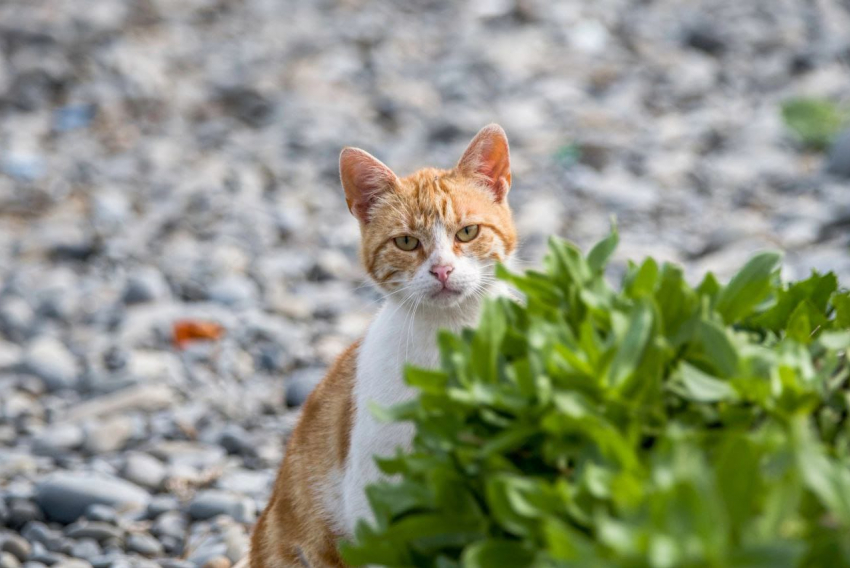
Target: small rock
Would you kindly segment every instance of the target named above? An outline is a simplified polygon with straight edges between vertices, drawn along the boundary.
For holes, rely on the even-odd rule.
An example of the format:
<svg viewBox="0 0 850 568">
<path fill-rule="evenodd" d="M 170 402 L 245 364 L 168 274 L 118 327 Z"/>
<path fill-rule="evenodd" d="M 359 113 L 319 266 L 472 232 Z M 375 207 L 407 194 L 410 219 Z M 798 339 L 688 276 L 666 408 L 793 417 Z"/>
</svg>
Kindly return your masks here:
<svg viewBox="0 0 850 568">
<path fill-rule="evenodd" d="M 219 436 L 218 442 L 228 453 L 232 454 L 251 455 L 255 453 L 255 445 L 251 439 L 247 431 L 243 428 L 235 424 L 231 424 L 226 426 Z"/>
<path fill-rule="evenodd" d="M 83 447 L 89 454 L 95 455 L 117 451 L 123 448 L 134 432 L 134 421 L 127 416 L 115 416 L 102 421 L 87 423 L 85 427 L 85 439 Z"/>
<path fill-rule="evenodd" d="M 253 500 L 240 495 L 214 490 L 208 490 L 197 494 L 190 504 L 188 510 L 190 516 L 195 520 L 206 520 L 221 515 L 226 515 L 241 523 L 249 523 L 254 521 L 256 513 L 256 507 Z"/>
<path fill-rule="evenodd" d="M 34 440 L 32 450 L 35 455 L 52 457 L 56 458 L 74 450 L 80 447 L 84 439 L 82 428 L 72 424 L 63 424 L 51 427 L 38 435 Z"/>
<path fill-rule="evenodd" d="M 65 534 L 69 537 L 75 539 L 92 539 L 105 545 L 109 540 L 114 539 L 121 540 L 123 536 L 123 531 L 115 525 L 104 522 L 95 521 L 91 522 L 87 521 L 79 521 L 66 527 Z"/>
<path fill-rule="evenodd" d="M 293 408 L 299 407 L 304 404 L 312 391 L 316 387 L 323 377 L 325 370 L 318 368 L 306 368 L 294 372 L 289 378 L 286 383 L 285 392 L 285 400 L 287 407 Z"/>
<path fill-rule="evenodd" d="M 156 495 L 151 500 L 147 509 L 147 516 L 151 519 L 156 519 L 161 515 L 168 512 L 177 511 L 179 507 L 179 503 L 175 495 Z"/>
<path fill-rule="evenodd" d="M 726 47 L 726 43 L 717 28 L 705 22 L 693 26 L 686 31 L 685 36 L 685 42 L 688 46 L 712 55 L 718 55 L 725 51 Z"/>
<path fill-rule="evenodd" d="M 47 566 L 52 566 L 66 559 L 64 555 L 54 552 L 49 551 L 42 543 L 36 542 L 38 543 L 34 543 L 32 552 L 28 560 L 40 563 Z"/>
<path fill-rule="evenodd" d="M 220 465 L 227 455 L 220 446 L 184 441 L 163 441 L 151 448 L 150 452 L 155 456 L 171 464 L 189 466 L 196 469 L 201 470 Z"/>
<path fill-rule="evenodd" d="M 0 536 L 0 551 L 12 554 L 14 556 L 21 562 L 25 561 L 31 553 L 31 545 L 25 538 L 13 533 L 6 533 L 1 535 Z"/>
<path fill-rule="evenodd" d="M 53 566 L 56 568 L 93 568 L 90 562 L 80 559 L 72 559 L 63 559 Z"/>
<path fill-rule="evenodd" d="M 157 459 L 149 454 L 133 452 L 127 456 L 122 472 L 122 476 L 126 479 L 138 485 L 151 489 L 156 489 L 160 488 L 166 476 L 166 467 Z"/>
<path fill-rule="evenodd" d="M 0 161 L 0 170 L 11 177 L 20 181 L 27 182 L 31 182 L 42 178 L 46 173 L 46 162 L 43 156 L 35 154 L 10 152 L 3 155 Z"/>
<path fill-rule="evenodd" d="M 158 561 L 161 567 L 162 568 L 197 568 L 195 564 L 187 560 L 183 560 L 174 558 L 166 558 Z"/>
<path fill-rule="evenodd" d="M 117 521 L 117 513 L 115 509 L 109 506 L 100 504 L 93 504 L 86 509 L 85 516 L 89 521 L 102 522 L 113 524 Z"/>
<path fill-rule="evenodd" d="M 230 307 L 236 308 L 249 306 L 255 303 L 258 293 L 257 287 L 255 283 L 247 277 L 239 275 L 232 275 L 223 278 L 212 284 L 208 292 L 208 298 L 212 301 Z"/>
<path fill-rule="evenodd" d="M 39 482 L 36 487 L 36 500 L 49 519 L 64 523 L 73 522 L 85 513 L 89 506 L 96 503 L 103 504 L 118 508 L 145 508 L 150 500 L 149 494 L 137 486 L 121 479 L 107 476 L 70 472 L 56 472 Z"/>
<path fill-rule="evenodd" d="M 225 556 L 216 556 L 206 561 L 202 566 L 202 568 L 230 568 L 232 565 L 232 561 Z"/>
<path fill-rule="evenodd" d="M 187 522 L 184 516 L 177 512 L 168 512 L 159 516 L 153 524 L 151 528 L 151 532 L 159 537 L 170 536 L 182 542 L 186 538 Z"/>
<path fill-rule="evenodd" d="M 11 503 L 8 514 L 8 525 L 14 529 L 18 529 L 31 522 L 42 518 L 42 512 L 36 504 L 30 501 L 16 500 Z"/>
<path fill-rule="evenodd" d="M 76 541 L 73 545 L 70 552 L 71 556 L 92 562 L 92 559 L 96 558 L 102 555 L 102 549 L 96 540 L 89 538 L 83 538 Z"/>
<path fill-rule="evenodd" d="M 123 301 L 127 304 L 135 304 L 155 301 L 167 297 L 170 293 L 170 288 L 164 276 L 157 270 L 151 267 L 145 267 L 139 269 L 130 275 L 127 281 L 123 294 Z"/>
<path fill-rule="evenodd" d="M 164 551 L 162 545 L 155 539 L 149 535 L 138 533 L 132 533 L 127 538 L 126 542 L 127 550 L 138 553 L 144 556 L 151 557 L 161 555 Z"/>
<path fill-rule="evenodd" d="M 0 552 L 0 568 L 20 568 L 21 563 L 19 559 L 14 555 L 8 552 Z"/>
<path fill-rule="evenodd" d="M 850 178 L 850 129 L 846 129 L 839 135 L 833 143 L 828 156 L 826 168 L 829 173 L 841 177 Z"/>
<path fill-rule="evenodd" d="M 54 338 L 45 336 L 35 339 L 28 347 L 24 360 L 24 370 L 42 379 L 49 390 L 59 390 L 73 387 L 77 380 L 77 363 L 75 358 L 61 342 Z"/>
</svg>

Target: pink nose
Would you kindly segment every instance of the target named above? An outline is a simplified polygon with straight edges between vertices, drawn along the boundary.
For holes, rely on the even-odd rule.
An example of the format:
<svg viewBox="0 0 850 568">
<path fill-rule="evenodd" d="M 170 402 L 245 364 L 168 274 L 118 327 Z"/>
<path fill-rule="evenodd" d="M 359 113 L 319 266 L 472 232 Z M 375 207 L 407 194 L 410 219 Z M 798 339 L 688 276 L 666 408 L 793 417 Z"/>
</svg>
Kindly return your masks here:
<svg viewBox="0 0 850 568">
<path fill-rule="evenodd" d="M 430 271 L 441 283 L 445 285 L 450 275 L 453 270 L 453 267 L 448 265 L 436 265 L 431 267 Z"/>
</svg>

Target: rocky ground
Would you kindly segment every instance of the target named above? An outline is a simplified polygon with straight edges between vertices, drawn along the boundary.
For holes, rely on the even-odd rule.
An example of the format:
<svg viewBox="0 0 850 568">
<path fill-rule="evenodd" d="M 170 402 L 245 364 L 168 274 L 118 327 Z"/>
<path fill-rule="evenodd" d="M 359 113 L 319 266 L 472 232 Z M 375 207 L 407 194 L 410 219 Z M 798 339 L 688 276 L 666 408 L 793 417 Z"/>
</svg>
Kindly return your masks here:
<svg viewBox="0 0 850 568">
<path fill-rule="evenodd" d="M 804 276 L 810 268 L 832 269 L 850 283 L 850 178 L 850 134 L 827 156 L 803 151 L 782 124 L 779 105 L 792 95 L 850 100 L 850 4 L 845 0 L 617 0 L 548 2 L 517 0 L 370 2 L 351 0 L 12 0 L 0 3 L 0 527 L 0 568 L 144 566 L 226 568 L 244 553 L 250 527 L 265 500 L 300 402 L 336 354 L 363 330 L 377 301 L 356 261 L 358 234 L 338 187 L 337 158 L 341 145 L 361 145 L 403 174 L 423 164 L 451 166 L 478 127 L 495 120 L 505 126 L 512 144 L 515 183 L 511 196 L 523 240 L 522 260 L 534 264 L 549 233 L 559 233 L 585 246 L 607 233 L 609 215 L 617 214 L 622 240 L 617 262 L 649 255 L 682 263 L 694 279 L 708 268 L 726 276 L 756 249 L 785 249 L 788 277 Z M 217 340 L 174 344 L 174 324 L 182 320 L 215 322 L 223 330 Z"/>
</svg>

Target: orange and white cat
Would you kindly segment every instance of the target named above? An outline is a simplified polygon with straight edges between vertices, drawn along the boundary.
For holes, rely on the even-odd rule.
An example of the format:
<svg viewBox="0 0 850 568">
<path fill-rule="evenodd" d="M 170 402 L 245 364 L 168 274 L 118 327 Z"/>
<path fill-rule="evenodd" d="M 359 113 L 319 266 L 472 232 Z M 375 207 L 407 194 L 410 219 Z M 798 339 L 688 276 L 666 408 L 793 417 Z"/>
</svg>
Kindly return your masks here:
<svg viewBox="0 0 850 568">
<path fill-rule="evenodd" d="M 437 331 L 442 328 L 456 331 L 477 323 L 482 297 L 505 292 L 494 276 L 495 263 L 506 261 L 516 247 L 516 235 L 506 198 L 511 184 L 509 148 L 503 128 L 489 124 L 477 134 L 453 170 L 426 168 L 404 178 L 397 177 L 387 166 L 363 150 L 345 147 L 340 156 L 340 173 L 348 207 L 360 224 L 362 240 L 361 255 L 369 276 L 386 295 L 385 303 L 361 340 L 346 349 L 305 403 L 298 425 L 289 439 L 284 459 L 269 502 L 253 533 L 251 568 L 278 568 L 295 566 L 328 567 L 345 566 L 337 552 L 338 539 L 352 535 L 358 520 L 373 518 L 363 488 L 381 477 L 372 457 L 394 454 L 396 447 L 410 448 L 414 432 L 411 425 L 378 423 L 368 410 L 371 402 L 386 406 L 405 401 L 415 394 L 401 378 L 405 362 L 424 367 L 438 366 Z"/>
</svg>

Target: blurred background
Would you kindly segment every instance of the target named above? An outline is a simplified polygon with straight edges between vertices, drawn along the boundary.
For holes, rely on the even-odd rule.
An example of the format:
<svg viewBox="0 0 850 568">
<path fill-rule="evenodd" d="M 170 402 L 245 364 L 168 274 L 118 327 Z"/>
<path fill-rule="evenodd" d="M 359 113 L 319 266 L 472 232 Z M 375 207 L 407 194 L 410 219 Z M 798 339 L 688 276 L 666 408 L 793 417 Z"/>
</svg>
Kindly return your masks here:
<svg viewBox="0 0 850 568">
<path fill-rule="evenodd" d="M 341 146 L 360 145 L 403 175 L 425 165 L 451 167 L 480 126 L 498 121 L 511 141 L 514 186 L 510 194 L 522 240 L 522 266 L 538 263 L 548 234 L 559 234 L 586 247 L 605 235 L 615 214 L 622 234 L 615 268 L 648 255 L 682 264 L 693 281 L 709 269 L 726 278 L 757 250 L 774 247 L 786 252 L 786 277 L 804 277 L 811 268 L 834 271 L 850 284 L 850 3 L 846 0 L 476 0 L 472 2 L 317 0 L 0 0 L 0 527 L 0 568 L 145 566 L 226 568 L 246 551 L 248 529 L 265 500 L 299 405 L 336 354 L 363 331 L 378 301 L 357 261 L 358 227 L 346 209 L 336 170 Z"/>
</svg>

